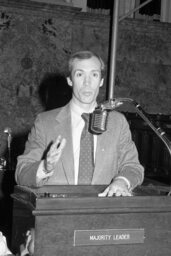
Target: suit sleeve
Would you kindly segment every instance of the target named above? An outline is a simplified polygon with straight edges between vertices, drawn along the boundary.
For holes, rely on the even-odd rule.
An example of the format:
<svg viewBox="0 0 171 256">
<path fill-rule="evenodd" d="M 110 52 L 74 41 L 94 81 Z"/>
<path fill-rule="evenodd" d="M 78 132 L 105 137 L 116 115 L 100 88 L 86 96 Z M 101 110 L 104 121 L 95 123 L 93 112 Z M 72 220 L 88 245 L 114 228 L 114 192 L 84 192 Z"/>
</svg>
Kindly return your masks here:
<svg viewBox="0 0 171 256">
<path fill-rule="evenodd" d="M 133 142 L 131 133 L 128 122 L 124 116 L 122 116 L 121 123 L 120 135 L 119 139 L 118 152 L 119 150 L 118 159 L 118 175 L 116 176 L 122 176 L 128 179 L 130 182 L 131 189 L 135 188 L 136 186 L 141 184 L 143 182 L 144 176 L 144 169 L 142 165 L 140 163 L 138 157 L 138 152 L 134 142 Z"/>
<path fill-rule="evenodd" d="M 23 155 L 19 156 L 18 159 L 16 168 L 15 177 L 17 184 L 25 186 L 29 186 L 33 187 L 42 186 L 45 181 L 46 183 L 46 180 L 42 180 L 41 184 L 37 184 L 36 179 L 36 177 L 37 171 L 42 159 L 45 152 L 46 146 L 46 141 L 44 129 L 41 120 L 38 115 L 32 128 L 25 146 L 25 149 Z"/>
</svg>

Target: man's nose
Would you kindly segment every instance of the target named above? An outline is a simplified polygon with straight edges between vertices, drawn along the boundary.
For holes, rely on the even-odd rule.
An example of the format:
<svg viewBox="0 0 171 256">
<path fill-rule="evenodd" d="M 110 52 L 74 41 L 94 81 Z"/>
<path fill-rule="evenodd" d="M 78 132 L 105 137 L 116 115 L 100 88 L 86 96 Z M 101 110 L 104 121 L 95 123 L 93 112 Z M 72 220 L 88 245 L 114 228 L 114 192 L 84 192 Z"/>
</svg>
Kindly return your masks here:
<svg viewBox="0 0 171 256">
<path fill-rule="evenodd" d="M 84 86 L 88 86 L 90 83 L 90 76 L 85 76 L 84 81 Z"/>
</svg>

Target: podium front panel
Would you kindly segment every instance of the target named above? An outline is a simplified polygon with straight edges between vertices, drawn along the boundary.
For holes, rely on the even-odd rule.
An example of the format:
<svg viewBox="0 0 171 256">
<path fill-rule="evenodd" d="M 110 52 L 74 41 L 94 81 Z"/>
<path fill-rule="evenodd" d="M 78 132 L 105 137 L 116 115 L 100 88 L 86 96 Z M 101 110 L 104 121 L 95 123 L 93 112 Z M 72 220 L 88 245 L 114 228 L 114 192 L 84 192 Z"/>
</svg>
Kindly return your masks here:
<svg viewBox="0 0 171 256">
<path fill-rule="evenodd" d="M 118 256 L 122 255 L 129 256 L 160 255 L 167 256 L 171 255 L 171 199 L 168 195 L 168 191 L 164 188 L 159 189 L 141 187 L 136 190 L 132 197 L 123 197 L 99 198 L 98 193 L 104 190 L 104 186 L 56 186 L 58 187 L 48 186 L 35 190 L 17 186 L 13 195 L 14 201 L 14 219 L 17 219 L 17 207 L 22 204 L 23 216 L 28 217 L 30 228 L 32 224 L 35 229 L 35 256 L 47 256 L 51 255 L 70 256 L 83 256 L 87 255 L 98 256 L 114 255 Z M 20 215 L 20 223 L 22 217 Z M 18 229 L 16 224 L 15 229 Z"/>
</svg>

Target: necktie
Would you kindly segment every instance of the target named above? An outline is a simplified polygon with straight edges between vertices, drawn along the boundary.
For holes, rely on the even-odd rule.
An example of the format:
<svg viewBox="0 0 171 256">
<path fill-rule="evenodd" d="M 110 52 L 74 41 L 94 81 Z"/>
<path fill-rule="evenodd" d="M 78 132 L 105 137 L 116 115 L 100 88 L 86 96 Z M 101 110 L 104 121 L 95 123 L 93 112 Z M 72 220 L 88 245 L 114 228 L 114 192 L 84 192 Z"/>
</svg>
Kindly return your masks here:
<svg viewBox="0 0 171 256">
<path fill-rule="evenodd" d="M 78 180 L 78 184 L 91 184 L 94 168 L 94 156 L 93 149 L 94 145 L 93 138 L 93 134 L 88 131 L 89 125 L 89 114 L 87 113 L 83 113 L 82 116 L 85 122 L 85 125 L 82 132 L 80 142 L 80 148 L 79 167 Z"/>
</svg>

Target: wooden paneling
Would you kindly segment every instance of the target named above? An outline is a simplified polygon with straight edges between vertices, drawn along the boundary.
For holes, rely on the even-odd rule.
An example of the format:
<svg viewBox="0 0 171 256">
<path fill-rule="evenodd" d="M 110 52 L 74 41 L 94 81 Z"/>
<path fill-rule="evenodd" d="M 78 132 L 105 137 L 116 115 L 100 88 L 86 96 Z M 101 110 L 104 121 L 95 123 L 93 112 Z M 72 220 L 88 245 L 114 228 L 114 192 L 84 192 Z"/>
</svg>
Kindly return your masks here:
<svg viewBox="0 0 171 256">
<path fill-rule="evenodd" d="M 171 229 L 171 199 L 168 195 L 169 188 L 165 187 L 157 187 L 151 188 L 147 186 L 137 188 L 134 192 L 132 197 L 123 197 L 99 198 L 97 195 L 105 186 L 46 186 L 39 189 L 32 189 L 16 187 L 13 195 L 14 201 L 14 220 L 15 226 L 13 232 L 18 233 L 18 237 L 24 230 L 23 225 L 21 228 L 22 219 L 26 220 L 26 216 L 30 219 L 29 215 L 24 214 L 29 212 L 32 213 L 35 219 L 35 256 L 47 256 L 51 255 L 72 256 L 88 255 L 93 256 L 119 255 L 126 256 L 145 256 L 143 255 L 157 256 L 161 255 L 168 256 L 171 252 L 171 239 L 170 235 Z M 92 233 L 98 230 L 102 233 L 104 232 L 111 232 L 111 230 L 118 230 L 129 233 L 129 230 L 144 231 L 143 241 L 139 242 L 133 240 L 129 243 L 125 242 L 116 244 L 109 244 L 105 245 L 99 244 L 94 245 L 90 244 L 82 246 L 75 246 L 74 239 L 75 230 L 87 231 Z M 19 204 L 22 209 L 20 217 L 18 210 Z M 13 239 L 13 246 L 19 241 L 19 237 L 18 240 Z"/>
<path fill-rule="evenodd" d="M 138 150 L 139 155 L 139 159 L 141 163 L 145 169 L 145 176 L 169 184 L 171 183 L 171 156 L 168 150 L 165 145 L 161 140 L 148 125 L 148 124 L 143 121 L 137 114 L 129 113 L 125 113 L 126 118 L 129 122 L 132 133 L 133 140 L 134 140 Z M 170 140 L 171 138 L 171 115 L 148 115 L 149 120 L 154 123 L 156 127 L 160 127 L 164 130 Z"/>
</svg>

